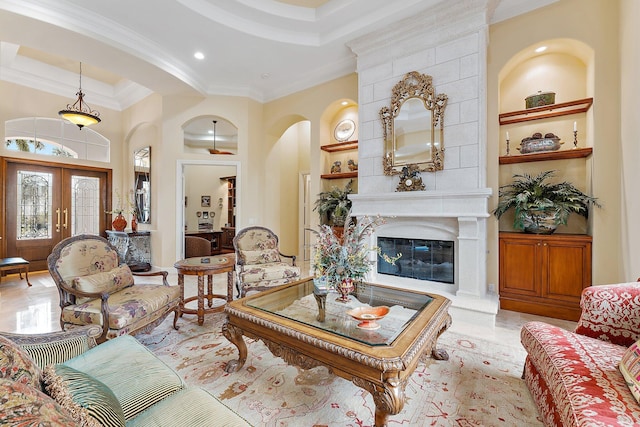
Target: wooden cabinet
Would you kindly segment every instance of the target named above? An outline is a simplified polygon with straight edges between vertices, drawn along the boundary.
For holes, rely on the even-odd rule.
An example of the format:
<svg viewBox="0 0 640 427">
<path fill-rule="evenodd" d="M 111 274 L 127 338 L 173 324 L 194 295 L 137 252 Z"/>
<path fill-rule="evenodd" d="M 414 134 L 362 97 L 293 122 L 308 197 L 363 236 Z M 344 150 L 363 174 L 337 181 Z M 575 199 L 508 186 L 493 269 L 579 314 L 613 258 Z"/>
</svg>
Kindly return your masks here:
<svg viewBox="0 0 640 427">
<path fill-rule="evenodd" d="M 233 239 L 235 236 L 235 227 L 222 227 L 221 244 L 221 252 L 235 252 L 233 245 Z"/>
<path fill-rule="evenodd" d="M 233 176 L 219 178 L 227 182 L 227 223 L 229 227 L 235 227 L 235 219 L 236 197 L 236 178 L 237 177 Z"/>
<path fill-rule="evenodd" d="M 503 309 L 575 321 L 579 319 L 580 311 L 579 303 L 582 290 L 591 285 L 591 253 L 592 237 L 587 235 L 564 235 L 560 234 L 540 235 L 506 232 L 500 232 L 499 274 L 500 306 Z"/>
<path fill-rule="evenodd" d="M 354 141 L 340 142 L 337 143 L 326 145 L 319 147 L 324 151 L 330 153 L 335 153 L 347 151 L 357 150 L 358 146 L 358 140 Z M 343 172 L 335 173 L 330 173 L 322 174 L 320 178 L 327 179 L 333 179 L 354 178 L 358 178 L 358 170 L 350 171 L 347 162 L 343 162 L 341 166 Z M 353 160 L 357 162 L 357 153 Z M 332 156 L 331 161 L 332 165 L 334 159 Z"/>
</svg>

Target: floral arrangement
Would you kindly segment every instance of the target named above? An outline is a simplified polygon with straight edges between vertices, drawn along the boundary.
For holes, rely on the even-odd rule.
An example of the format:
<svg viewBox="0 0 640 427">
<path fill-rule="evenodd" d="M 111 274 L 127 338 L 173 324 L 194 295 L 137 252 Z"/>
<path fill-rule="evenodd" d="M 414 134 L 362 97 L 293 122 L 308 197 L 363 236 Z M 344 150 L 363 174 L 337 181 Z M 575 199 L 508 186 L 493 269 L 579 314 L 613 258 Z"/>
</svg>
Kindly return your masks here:
<svg viewBox="0 0 640 427">
<path fill-rule="evenodd" d="M 380 254 L 379 247 L 369 247 L 367 240 L 376 227 L 385 222 L 380 216 L 373 218 L 365 216 L 353 221 L 348 214 L 344 229 L 344 234 L 340 237 L 335 234 L 333 229 L 327 225 L 322 225 L 317 233 L 318 240 L 314 247 L 313 267 L 317 278 L 324 277 L 327 282 L 328 289 L 335 289 L 335 286 L 343 280 L 349 278 L 355 281 L 362 280 L 371 268 L 370 254 L 372 251 Z M 390 257 L 385 254 L 381 254 L 385 262 L 392 264 L 403 255 L 398 254 L 394 257 Z"/>
<path fill-rule="evenodd" d="M 123 205 L 122 197 L 119 191 L 115 189 L 115 194 L 117 202 L 115 204 L 113 209 L 109 211 L 105 211 L 105 213 L 113 215 L 120 215 L 125 213 L 132 214 L 136 214 L 137 210 L 134 203 L 130 200 L 126 198 L 126 209 Z M 130 194 L 133 195 L 133 190 L 130 190 Z"/>
</svg>

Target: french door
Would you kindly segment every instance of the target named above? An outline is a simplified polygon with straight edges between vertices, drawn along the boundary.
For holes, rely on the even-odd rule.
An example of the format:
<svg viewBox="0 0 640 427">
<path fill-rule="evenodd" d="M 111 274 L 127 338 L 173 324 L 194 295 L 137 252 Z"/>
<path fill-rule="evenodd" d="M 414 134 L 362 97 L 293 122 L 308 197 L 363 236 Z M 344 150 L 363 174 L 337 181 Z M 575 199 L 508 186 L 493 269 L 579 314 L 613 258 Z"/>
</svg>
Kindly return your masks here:
<svg viewBox="0 0 640 427">
<path fill-rule="evenodd" d="M 111 170 L 105 169 L 10 159 L 4 159 L 5 195 L 4 199 L 5 213 L 5 257 L 21 257 L 29 261 L 31 270 L 47 270 L 46 259 L 56 244 L 65 238 L 81 234 L 90 234 L 103 235 L 106 227 L 106 210 L 111 192 Z"/>
</svg>

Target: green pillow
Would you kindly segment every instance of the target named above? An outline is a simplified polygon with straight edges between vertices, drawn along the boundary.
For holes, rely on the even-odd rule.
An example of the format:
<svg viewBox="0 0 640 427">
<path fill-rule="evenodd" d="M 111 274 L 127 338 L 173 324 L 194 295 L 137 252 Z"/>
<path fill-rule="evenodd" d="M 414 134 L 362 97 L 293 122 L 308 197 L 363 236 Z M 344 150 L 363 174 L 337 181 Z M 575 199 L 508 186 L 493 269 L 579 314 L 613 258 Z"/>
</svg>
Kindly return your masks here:
<svg viewBox="0 0 640 427">
<path fill-rule="evenodd" d="M 95 425 L 125 427 L 125 419 L 122 407 L 113 393 L 105 384 L 85 373 L 64 365 L 50 365 L 43 370 L 43 377 L 46 391 L 64 408 L 68 410 L 81 424 L 89 426 Z"/>
</svg>

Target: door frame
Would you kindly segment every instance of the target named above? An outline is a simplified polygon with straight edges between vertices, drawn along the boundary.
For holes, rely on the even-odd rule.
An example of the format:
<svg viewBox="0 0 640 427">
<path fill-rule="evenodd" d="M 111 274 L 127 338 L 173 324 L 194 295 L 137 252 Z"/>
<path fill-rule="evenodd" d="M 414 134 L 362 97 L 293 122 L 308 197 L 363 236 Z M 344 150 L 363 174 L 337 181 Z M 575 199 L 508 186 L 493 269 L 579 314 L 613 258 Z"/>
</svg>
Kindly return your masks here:
<svg viewBox="0 0 640 427">
<path fill-rule="evenodd" d="M 242 195 L 241 161 L 199 160 L 178 159 L 176 165 L 176 198 L 175 202 L 176 210 L 175 215 L 176 219 L 175 230 L 176 241 L 175 248 L 175 260 L 183 259 L 184 249 L 184 200 L 185 194 L 184 171 L 185 166 L 197 165 L 214 166 L 236 166 L 236 229 L 239 229 L 241 222 L 238 218 L 241 218 L 242 206 L 242 197 L 237 197 L 238 193 Z"/>
</svg>

